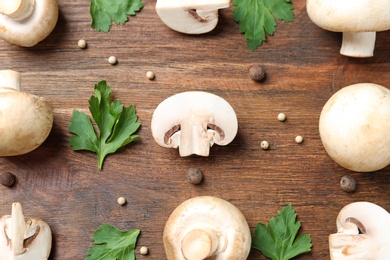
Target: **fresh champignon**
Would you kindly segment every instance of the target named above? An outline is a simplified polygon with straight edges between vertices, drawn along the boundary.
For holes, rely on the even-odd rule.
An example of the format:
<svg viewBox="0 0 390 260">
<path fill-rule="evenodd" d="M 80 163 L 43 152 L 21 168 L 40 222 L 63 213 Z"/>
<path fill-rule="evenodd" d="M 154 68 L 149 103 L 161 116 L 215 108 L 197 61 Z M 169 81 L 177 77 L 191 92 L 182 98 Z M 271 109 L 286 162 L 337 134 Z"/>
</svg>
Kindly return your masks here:
<svg viewBox="0 0 390 260">
<path fill-rule="evenodd" d="M 171 148 L 175 148 L 179 147 L 179 152 L 182 157 L 194 154 L 202 156 L 208 156 L 210 148 L 214 143 L 221 145 L 227 145 L 233 140 L 237 133 L 238 127 L 238 123 L 235 111 L 226 100 L 216 95 L 207 92 L 197 91 L 189 91 L 180 93 L 172 96 L 160 103 L 154 111 L 151 124 L 151 128 L 154 139 L 160 146 Z"/>
<path fill-rule="evenodd" d="M 35 149 L 42 144 L 50 133 L 53 123 L 53 112 L 51 107 L 45 99 L 37 96 L 20 91 L 20 73 L 10 70 L 4 70 L 0 72 L 0 156 L 13 156 L 27 153 Z"/>
<path fill-rule="evenodd" d="M 339 213 L 337 219 L 337 233 L 329 235 L 329 240 L 330 258 L 334 260 L 354 259 L 355 260 L 371 260 L 388 259 L 390 255 L 390 240 L 389 236 L 390 230 L 390 214 L 383 208 L 375 204 L 368 202 L 354 202 L 344 207 Z"/>
<path fill-rule="evenodd" d="M 164 228 L 163 239 L 166 255 L 168 260 L 201 260 L 205 259 L 222 260 L 228 259 L 241 260 L 247 259 L 251 245 L 251 235 L 250 230 L 245 218 L 238 208 L 226 201 L 217 197 L 207 196 L 198 196 L 190 199 L 184 202 L 175 209 L 170 216 Z"/>
<path fill-rule="evenodd" d="M 0 220 L 0 260 L 10 260 L 14 259 L 23 260 L 47 260 L 50 254 L 52 242 L 52 237 L 50 228 L 48 224 L 42 220 L 37 218 L 29 218 L 24 216 L 21 205 L 20 203 L 12 203 L 12 214 L 3 216 Z"/>
<path fill-rule="evenodd" d="M 318 26 L 326 30 L 343 33 L 342 46 L 340 52 L 343 55 L 354 57 L 372 57 L 374 51 L 376 36 L 376 32 L 390 30 L 390 1 L 386 0 L 381 0 L 371 1 L 365 0 L 361 1 L 349 0 L 330 1 L 328 0 L 307 0 L 306 8 L 310 19 Z"/>
<path fill-rule="evenodd" d="M 369 83 L 360 83 L 345 87 L 336 92 L 325 104 L 320 115 L 319 126 L 320 136 L 325 149 L 331 158 L 337 163 L 347 169 L 358 172 L 370 172 L 382 169 L 390 164 L 390 90 L 380 85 Z"/>
<path fill-rule="evenodd" d="M 58 19 L 58 7 L 57 0 L 0 0 L 0 26 L 0 37 L 9 42 L 20 46 L 29 47 L 33 46 L 47 37 L 53 31 Z"/>
<path fill-rule="evenodd" d="M 157 0 L 156 5 L 156 11 L 161 20 L 169 27 L 174 30 L 182 33 L 191 34 L 199 34 L 206 33 L 214 29 L 218 22 L 218 9 L 227 8 L 230 6 L 230 0 L 201 0 L 197 1 L 193 0 Z"/>
</svg>

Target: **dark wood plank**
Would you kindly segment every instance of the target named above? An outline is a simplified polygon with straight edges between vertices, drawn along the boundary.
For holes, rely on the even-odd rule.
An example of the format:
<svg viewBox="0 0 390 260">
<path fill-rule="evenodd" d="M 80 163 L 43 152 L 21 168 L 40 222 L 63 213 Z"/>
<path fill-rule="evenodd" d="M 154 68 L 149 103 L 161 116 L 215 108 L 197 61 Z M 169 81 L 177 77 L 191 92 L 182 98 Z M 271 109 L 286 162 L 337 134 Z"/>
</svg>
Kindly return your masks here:
<svg viewBox="0 0 390 260">
<path fill-rule="evenodd" d="M 232 8 L 220 11 L 220 21 L 216 29 L 209 34 L 198 36 L 189 36 L 172 31 L 161 22 L 154 10 L 155 1 L 146 0 L 144 9 L 124 25 L 114 25 L 109 33 L 97 32 L 90 28 L 89 1 L 60 1 L 60 18 L 54 31 L 46 40 L 31 48 L 23 48 L 0 41 L 0 58 L 3 69 L 12 69 L 22 72 L 23 90 L 47 98 L 53 107 L 55 121 L 51 134 L 42 146 L 26 155 L 0 159 L 0 171 L 12 171 L 17 177 L 17 184 L 12 188 L 1 187 L 0 215 L 9 214 L 12 202 L 21 201 L 26 215 L 42 217 L 52 228 L 54 244 L 50 259 L 83 259 L 90 245 L 93 231 L 102 223 L 108 223 L 122 229 L 141 228 L 137 250 L 144 245 L 150 248 L 148 259 L 165 259 L 162 237 L 164 225 L 171 211 L 184 200 L 199 195 L 214 195 L 230 201 L 244 213 L 252 231 L 258 221 L 265 222 L 289 202 L 295 207 L 304 232 L 311 234 L 313 241 L 312 253 L 301 256 L 296 259 L 329 259 L 327 235 L 336 232 L 335 220 L 339 210 L 348 203 L 361 200 L 374 202 L 390 211 L 389 167 L 374 173 L 352 173 L 338 166 L 328 157 L 322 146 L 318 131 L 318 119 L 323 105 L 334 92 L 347 85 L 360 82 L 374 82 L 390 88 L 390 31 L 378 33 L 375 56 L 367 59 L 348 58 L 340 55 L 341 34 L 323 30 L 314 25 L 307 16 L 304 0 L 294 1 L 296 19 L 292 24 L 279 23 L 276 34 L 255 51 L 250 52 L 232 17 Z M 177 150 L 160 148 L 152 138 L 150 128 L 151 117 L 156 105 L 172 94 L 190 90 L 203 90 L 217 94 L 229 101 L 236 111 L 239 122 L 239 133 L 235 140 L 226 147 L 213 146 L 208 158 L 193 156 L 180 159 Z M 93 153 L 72 151 L 68 143 L 70 134 L 67 129 L 73 109 L 87 111 L 89 98 L 93 93 L 93 85 L 105 79 L 113 90 L 113 95 L 126 105 L 135 104 L 142 125 L 139 139 L 116 154 L 107 157 L 102 171 L 97 170 L 97 158 Z M 199 167 L 205 172 L 205 182 L 199 186 L 191 186 L 186 179 L 186 170 L 190 167 Z M 347 173 L 356 178 L 358 185 L 355 193 L 347 194 L 339 189 L 340 178 Z M 267 79 L 262 83 L 255 83 L 248 76 L 249 68 L 255 64 L 262 64 L 267 72 Z M 115 201 L 120 195 L 127 198 L 128 204 L 121 208 Z M 77 47 L 77 41 L 82 38 L 88 42 L 88 49 L 82 50 Z M 261 140 L 268 140 L 272 147 L 264 152 L 260 147 Z M 112 67 L 106 60 L 111 55 L 118 57 L 118 64 Z M 259 252 L 252 250 L 249 259 L 266 259 Z M 145 76 L 147 70 L 153 70 L 157 78 L 150 82 Z M 278 112 L 285 112 L 288 118 L 283 124 L 277 120 Z M 304 136 L 304 142 L 298 145 L 293 141 L 297 134 Z"/>
</svg>

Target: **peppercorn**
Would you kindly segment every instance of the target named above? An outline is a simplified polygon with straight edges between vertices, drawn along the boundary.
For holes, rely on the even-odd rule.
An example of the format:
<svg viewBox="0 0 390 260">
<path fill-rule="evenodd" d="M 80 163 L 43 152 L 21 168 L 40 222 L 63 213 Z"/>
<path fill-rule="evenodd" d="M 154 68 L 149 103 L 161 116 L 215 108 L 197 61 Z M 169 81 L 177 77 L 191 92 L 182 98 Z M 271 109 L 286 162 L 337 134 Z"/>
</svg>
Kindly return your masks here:
<svg viewBox="0 0 390 260">
<path fill-rule="evenodd" d="M 123 197 L 119 197 L 117 200 L 118 204 L 122 206 L 126 204 L 126 199 Z"/>
<path fill-rule="evenodd" d="M 147 247 L 146 246 L 142 246 L 140 249 L 140 254 L 143 255 L 147 255 L 149 251 Z"/>
<path fill-rule="evenodd" d="M 203 178 L 203 173 L 201 169 L 197 168 L 189 168 L 187 172 L 187 178 L 189 182 L 189 183 L 194 184 L 200 184 L 202 182 Z"/>
<path fill-rule="evenodd" d="M 15 175 L 9 172 L 5 172 L 1 174 L 0 177 L 1 184 L 4 186 L 9 187 L 13 186 L 15 183 L 16 178 Z"/>
<path fill-rule="evenodd" d="M 300 135 L 299 135 L 295 137 L 295 142 L 300 144 L 301 143 L 303 142 L 303 137 Z"/>
<path fill-rule="evenodd" d="M 269 147 L 269 142 L 265 140 L 261 142 L 261 147 L 263 150 L 267 150 Z"/>
<path fill-rule="evenodd" d="M 78 47 L 81 49 L 85 49 L 87 46 L 87 44 L 85 40 L 84 39 L 80 39 L 78 42 Z"/>
<path fill-rule="evenodd" d="M 151 71 L 147 71 L 146 76 L 149 80 L 154 80 L 155 78 L 155 74 Z"/>
<path fill-rule="evenodd" d="M 278 116 L 278 120 L 282 122 L 286 120 L 286 115 L 283 113 L 279 113 Z"/>
<path fill-rule="evenodd" d="M 341 178 L 340 185 L 341 190 L 345 191 L 350 193 L 354 191 L 356 187 L 356 180 L 352 177 L 348 175 L 346 175 Z"/>
<path fill-rule="evenodd" d="M 266 75 L 265 71 L 263 67 L 259 65 L 255 65 L 251 67 L 249 73 L 252 80 L 259 82 L 263 80 L 266 76 Z"/>
<path fill-rule="evenodd" d="M 111 56 L 108 58 L 108 62 L 112 65 L 115 65 L 117 62 L 117 58 L 115 56 Z"/>
</svg>

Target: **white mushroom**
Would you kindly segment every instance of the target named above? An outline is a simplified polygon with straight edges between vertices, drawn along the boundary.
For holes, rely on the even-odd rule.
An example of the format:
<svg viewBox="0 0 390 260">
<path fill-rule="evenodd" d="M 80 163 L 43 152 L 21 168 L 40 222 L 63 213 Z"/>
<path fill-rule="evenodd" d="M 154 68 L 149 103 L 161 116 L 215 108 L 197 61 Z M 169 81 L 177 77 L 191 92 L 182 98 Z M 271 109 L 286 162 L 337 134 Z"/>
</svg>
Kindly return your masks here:
<svg viewBox="0 0 390 260">
<path fill-rule="evenodd" d="M 374 51 L 376 36 L 376 32 L 390 29 L 390 0 L 378 0 L 374 1 L 364 0 L 359 1 L 351 0 L 307 0 L 307 12 L 311 20 L 318 26 L 324 29 L 336 32 L 343 32 L 342 46 L 340 52 L 343 55 L 354 57 L 372 57 Z"/>
<path fill-rule="evenodd" d="M 390 164 L 390 90 L 380 85 L 369 83 L 358 83 L 343 88 L 338 91 L 327 101 L 322 110 L 319 121 L 319 130 L 321 139 L 325 149 L 331 158 L 340 165 L 350 170 L 358 172 L 370 172 L 382 169 Z"/>
<path fill-rule="evenodd" d="M 0 156 L 13 156 L 27 153 L 35 149 L 45 141 L 51 130 L 53 123 L 53 112 L 48 102 L 43 98 L 20 91 L 20 73 L 12 70 L 4 70 L 0 72 Z"/>
<path fill-rule="evenodd" d="M 0 220 L 0 260 L 47 260 L 50 254 L 52 242 L 52 237 L 49 225 L 41 219 L 33 218 L 25 218 L 23 214 L 22 208 L 20 203 L 12 203 L 12 215 L 5 215 Z"/>
<path fill-rule="evenodd" d="M 57 0 L 0 0 L 0 37 L 9 42 L 20 46 L 29 47 L 33 46 L 47 37 L 53 31 L 58 19 L 58 7 Z"/>
<path fill-rule="evenodd" d="M 184 202 L 175 209 L 170 216 L 165 226 L 164 231 L 163 238 L 166 255 L 168 260 L 201 260 L 205 259 L 222 260 L 230 259 L 239 260 L 246 260 L 251 247 L 251 235 L 250 230 L 245 218 L 238 208 L 226 201 L 217 197 L 207 196 L 198 196 L 190 199 Z"/>
<path fill-rule="evenodd" d="M 375 204 L 368 202 L 355 202 L 344 207 L 340 212 L 337 218 L 337 233 L 329 235 L 329 240 L 330 258 L 334 260 L 345 260 L 349 259 L 358 260 L 382 260 L 389 259 L 390 253 L 390 239 L 389 235 L 390 231 L 390 214 L 383 208 Z"/>
<path fill-rule="evenodd" d="M 189 34 L 199 34 L 206 33 L 214 29 L 218 22 L 218 9 L 227 8 L 230 6 L 230 0 L 157 0 L 156 5 L 156 11 L 161 20 L 170 28 L 176 31 Z"/>
<path fill-rule="evenodd" d="M 155 110 L 152 119 L 151 128 L 154 139 L 161 146 L 169 148 L 175 148 L 179 147 L 179 152 L 182 157 L 194 154 L 202 156 L 208 156 L 210 148 L 214 143 L 221 145 L 227 145 L 233 140 L 237 133 L 238 127 L 237 117 L 234 110 L 226 100 L 216 95 L 207 92 L 197 91 L 189 91 L 180 93 L 172 96 L 160 103 Z"/>
</svg>

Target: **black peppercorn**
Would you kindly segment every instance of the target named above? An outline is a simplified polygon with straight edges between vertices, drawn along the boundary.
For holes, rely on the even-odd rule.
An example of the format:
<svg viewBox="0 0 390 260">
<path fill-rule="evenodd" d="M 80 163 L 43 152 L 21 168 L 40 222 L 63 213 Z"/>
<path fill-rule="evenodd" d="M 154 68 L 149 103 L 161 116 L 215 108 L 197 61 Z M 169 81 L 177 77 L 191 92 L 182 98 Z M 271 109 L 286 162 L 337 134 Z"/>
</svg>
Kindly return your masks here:
<svg viewBox="0 0 390 260">
<path fill-rule="evenodd" d="M 203 178 L 203 173 L 201 169 L 197 168 L 189 168 L 187 172 L 187 177 L 188 181 L 192 184 L 200 184 L 202 182 Z"/>
<path fill-rule="evenodd" d="M 9 172 L 5 172 L 1 174 L 0 177 L 1 184 L 4 186 L 9 187 L 13 186 L 15 182 L 15 175 Z"/>
</svg>

